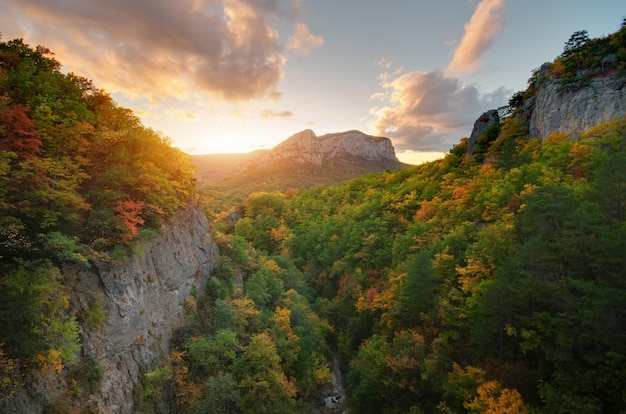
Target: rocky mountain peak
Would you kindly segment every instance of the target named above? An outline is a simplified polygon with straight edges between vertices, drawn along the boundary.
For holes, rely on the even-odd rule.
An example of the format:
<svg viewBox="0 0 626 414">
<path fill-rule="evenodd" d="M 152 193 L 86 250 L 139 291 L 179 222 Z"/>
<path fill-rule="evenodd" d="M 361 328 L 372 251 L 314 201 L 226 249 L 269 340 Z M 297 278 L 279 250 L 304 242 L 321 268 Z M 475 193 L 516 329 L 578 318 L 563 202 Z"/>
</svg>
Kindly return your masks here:
<svg viewBox="0 0 626 414">
<path fill-rule="evenodd" d="M 301 163 L 309 162 L 319 165 L 322 163 L 322 155 L 320 150 L 321 146 L 317 137 L 312 130 L 307 129 L 293 135 L 269 151 L 269 157 L 267 161 L 271 163 L 280 159 L 287 159 L 289 158 Z"/>
<path fill-rule="evenodd" d="M 322 166 L 323 161 L 332 159 L 350 162 L 398 162 L 392 143 L 388 138 L 371 136 L 355 130 L 345 132 L 328 134 L 319 137 L 309 128 L 293 135 L 270 150 L 262 153 L 246 164 L 242 169 L 246 170 L 252 167 L 266 167 L 282 160 L 289 160 L 301 163 L 309 163 Z"/>
<path fill-rule="evenodd" d="M 396 154 L 391 142 L 388 138 L 371 136 L 355 130 L 339 133 L 327 134 L 319 138 L 321 145 L 321 149 L 322 153 L 325 158 L 341 158 L 347 160 L 355 158 L 370 161 L 397 161 Z"/>
</svg>

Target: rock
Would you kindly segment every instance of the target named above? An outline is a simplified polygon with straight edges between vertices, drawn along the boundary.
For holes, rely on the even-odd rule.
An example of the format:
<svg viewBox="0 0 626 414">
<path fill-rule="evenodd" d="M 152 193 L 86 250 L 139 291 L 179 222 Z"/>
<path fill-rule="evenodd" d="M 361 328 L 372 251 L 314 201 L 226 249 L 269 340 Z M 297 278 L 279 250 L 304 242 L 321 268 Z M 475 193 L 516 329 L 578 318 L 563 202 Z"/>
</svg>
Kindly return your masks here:
<svg viewBox="0 0 626 414">
<path fill-rule="evenodd" d="M 346 160 L 359 159 L 369 161 L 384 161 L 386 160 L 397 161 L 395 151 L 389 139 L 382 137 L 375 137 L 364 134 L 359 131 L 349 131 L 341 133 L 327 134 L 319 138 L 321 145 L 321 151 L 324 158 L 337 158 Z"/>
<path fill-rule="evenodd" d="M 84 324 L 81 338 L 83 346 L 82 359 L 93 358 L 103 366 L 103 377 L 97 390 L 82 401 L 83 407 L 89 406 L 92 411 L 115 414 L 133 413 L 134 393 L 139 385 L 142 373 L 147 371 L 163 356 L 169 354 L 169 344 L 174 331 L 183 325 L 185 301 L 190 297 L 193 290 L 202 290 L 218 263 L 219 253 L 216 244 L 208 232 L 208 224 L 202 210 L 193 206 L 179 212 L 161 231 L 155 239 L 147 243 L 143 253 L 122 264 L 96 263 L 90 269 L 69 264 L 64 269 L 64 277 L 69 285 L 74 287 L 73 303 L 83 315 L 96 303 L 100 303 L 107 316 L 101 326 L 91 329 Z M 15 397 L 4 406 L 0 405 L 0 411 L 8 413 L 42 413 L 46 405 L 55 405 L 57 398 L 68 391 L 70 367 L 59 374 L 32 374 L 25 388 L 20 389 Z"/>
<path fill-rule="evenodd" d="M 492 124 L 501 122 L 497 110 L 489 110 L 481 115 L 475 122 L 468 142 L 467 153 L 469 154 L 473 153 L 477 140 L 483 135 Z"/>
<path fill-rule="evenodd" d="M 269 162 L 271 163 L 278 160 L 290 158 L 298 162 L 303 163 L 307 162 L 319 165 L 322 163 L 322 154 L 320 151 L 321 145 L 315 134 L 312 130 L 308 129 L 291 136 L 286 140 L 282 142 L 271 150 Z"/>
<path fill-rule="evenodd" d="M 553 132 L 559 131 L 567 133 L 575 139 L 579 136 L 580 132 L 598 124 L 609 121 L 615 117 L 623 117 L 626 113 L 626 94 L 624 90 L 626 79 L 613 72 L 599 76 L 589 78 L 588 84 L 579 88 L 560 91 L 558 79 L 549 79 L 543 82 L 533 104 L 532 113 L 530 117 L 529 130 L 529 136 L 544 139 Z"/>
<path fill-rule="evenodd" d="M 388 138 L 370 136 L 358 131 L 351 131 L 329 134 L 319 137 L 318 138 L 312 130 L 308 129 L 293 135 L 270 150 L 260 154 L 252 160 L 243 165 L 240 171 L 244 171 L 253 168 L 264 168 L 283 160 L 290 160 L 300 163 L 308 163 L 320 165 L 326 160 L 335 159 L 352 162 L 364 162 L 387 161 L 398 162 L 392 143 Z"/>
</svg>

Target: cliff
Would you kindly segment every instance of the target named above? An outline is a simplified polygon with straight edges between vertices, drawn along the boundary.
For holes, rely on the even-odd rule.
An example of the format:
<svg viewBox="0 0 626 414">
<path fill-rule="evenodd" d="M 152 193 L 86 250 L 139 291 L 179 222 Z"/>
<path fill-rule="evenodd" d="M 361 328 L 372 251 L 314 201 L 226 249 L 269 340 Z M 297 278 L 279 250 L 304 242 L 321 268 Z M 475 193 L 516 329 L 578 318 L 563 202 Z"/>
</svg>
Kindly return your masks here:
<svg viewBox="0 0 626 414">
<path fill-rule="evenodd" d="M 346 160 L 355 159 L 362 159 L 368 161 L 398 161 L 390 139 L 382 137 L 375 137 L 364 134 L 359 131 L 350 131 L 346 132 L 322 135 L 319 139 L 321 146 L 321 151 L 324 158 L 337 158 Z"/>
<path fill-rule="evenodd" d="M 324 161 L 336 160 L 355 163 L 398 162 L 391 142 L 388 138 L 371 136 L 358 131 L 351 131 L 329 134 L 317 137 L 312 130 L 308 129 L 293 135 L 269 151 L 259 154 L 256 158 L 242 166 L 240 170 L 244 171 L 250 168 L 267 167 L 281 160 L 290 160 L 299 163 L 310 163 L 321 166 Z"/>
<path fill-rule="evenodd" d="M 553 132 L 559 131 L 567 133 L 576 138 L 579 132 L 601 123 L 609 121 L 614 117 L 623 117 L 626 113 L 626 92 L 624 88 L 626 84 L 626 78 L 620 76 L 615 71 L 587 78 L 587 85 L 576 88 L 562 88 L 559 79 L 550 78 L 541 83 L 537 94 L 526 105 L 526 111 L 530 113 L 529 128 L 529 136 L 543 139 Z"/>
<path fill-rule="evenodd" d="M 208 224 L 202 211 L 194 206 L 181 211 L 162 229 L 157 238 L 147 243 L 143 255 L 137 255 L 124 264 L 95 263 L 89 269 L 72 265 L 64 268 L 64 276 L 68 284 L 74 287 L 73 304 L 79 314 L 87 315 L 97 305 L 107 313 L 104 321 L 91 328 L 84 322 L 82 328 L 82 353 L 80 361 L 60 372 L 33 373 L 10 401 L 0 408 L 2 413 L 42 413 L 47 406 L 76 408 L 84 412 L 131 413 L 134 405 L 133 393 L 139 389 L 141 375 L 169 351 L 169 343 L 175 330 L 181 327 L 184 321 L 184 304 L 194 290 L 201 290 L 218 263 L 219 254 L 216 244 L 208 233 Z M 83 384 L 75 380 L 86 361 L 96 361 L 102 372 L 96 388 L 88 393 Z M 73 395 L 69 402 L 63 403 L 69 393 Z"/>
</svg>

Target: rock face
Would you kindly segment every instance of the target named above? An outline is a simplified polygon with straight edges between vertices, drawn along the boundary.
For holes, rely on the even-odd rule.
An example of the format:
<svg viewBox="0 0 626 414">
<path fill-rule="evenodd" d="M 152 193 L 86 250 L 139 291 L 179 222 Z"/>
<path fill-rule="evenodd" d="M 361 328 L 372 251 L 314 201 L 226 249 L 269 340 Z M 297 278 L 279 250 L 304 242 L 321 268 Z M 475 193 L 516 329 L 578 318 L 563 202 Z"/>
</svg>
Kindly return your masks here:
<svg viewBox="0 0 626 414">
<path fill-rule="evenodd" d="M 549 79 L 542 84 L 538 94 L 532 103 L 529 130 L 530 136 L 543 139 L 553 132 L 558 131 L 565 132 L 576 138 L 580 132 L 600 123 L 610 121 L 614 116 L 623 117 L 626 113 L 626 78 L 618 77 L 616 73 L 611 73 L 590 78 L 588 85 L 575 89 L 559 91 L 559 84 L 558 80 Z"/>
<path fill-rule="evenodd" d="M 491 125 L 495 123 L 499 123 L 500 119 L 497 110 L 489 110 L 481 115 L 475 122 L 469 139 L 468 146 L 467 150 L 468 154 L 472 152 L 474 148 L 479 137 L 484 134 Z"/>
<path fill-rule="evenodd" d="M 272 149 L 268 155 L 266 162 L 272 163 L 281 159 L 292 159 L 301 163 L 311 163 L 321 165 L 322 161 L 321 144 L 314 132 L 308 129 L 293 135 Z"/>
<path fill-rule="evenodd" d="M 245 170 L 251 167 L 266 167 L 281 160 L 289 159 L 301 163 L 310 163 L 321 166 L 324 160 L 335 159 L 351 162 L 364 162 L 387 161 L 398 162 L 391 141 L 387 138 L 370 136 L 358 131 L 349 131 L 340 133 L 328 134 L 318 138 L 312 130 L 308 129 L 293 135 L 272 149 L 261 154 L 250 162 L 245 164 L 241 170 Z"/>
<path fill-rule="evenodd" d="M 100 304 L 106 313 L 106 318 L 102 324 L 91 329 L 84 326 L 82 335 L 83 351 L 82 359 L 91 358 L 99 361 L 103 369 L 103 376 L 96 391 L 83 399 L 82 406 L 96 412 L 125 414 L 133 411 L 133 393 L 140 382 L 142 372 L 147 370 L 169 351 L 169 342 L 174 331 L 182 326 L 185 302 L 195 289 L 201 290 L 218 263 L 219 254 L 216 244 L 208 233 L 208 224 L 201 209 L 192 207 L 182 211 L 170 222 L 166 224 L 156 239 L 147 243 L 143 255 L 138 255 L 126 263 L 115 265 L 101 263 L 94 265 L 91 269 L 69 266 L 64 269 L 64 277 L 76 290 L 73 300 L 80 311 L 87 312 L 96 303 Z M 10 413 L 41 413 L 46 405 L 58 405 L 56 400 L 68 390 L 69 378 L 63 373 L 55 375 L 37 375 L 30 379 L 27 387 L 19 390 L 14 398 L 4 407 L 0 406 L 0 411 Z"/>
<path fill-rule="evenodd" d="M 391 142 L 388 138 L 368 136 L 358 131 L 348 131 L 348 132 L 329 134 L 320 137 L 321 147 L 321 151 L 324 158 L 338 158 L 346 160 L 357 159 L 363 159 L 367 161 L 387 161 L 385 160 L 397 161 L 396 154 Z"/>
</svg>

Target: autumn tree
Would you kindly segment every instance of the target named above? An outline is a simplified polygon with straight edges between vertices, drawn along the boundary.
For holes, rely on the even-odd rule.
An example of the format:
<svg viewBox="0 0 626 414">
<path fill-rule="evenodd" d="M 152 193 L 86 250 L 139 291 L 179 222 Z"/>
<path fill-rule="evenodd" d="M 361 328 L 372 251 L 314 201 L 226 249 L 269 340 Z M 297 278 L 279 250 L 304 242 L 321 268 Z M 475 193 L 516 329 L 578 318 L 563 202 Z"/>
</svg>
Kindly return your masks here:
<svg viewBox="0 0 626 414">
<path fill-rule="evenodd" d="M 7 111 L 0 113 L 0 150 L 14 152 L 20 160 L 31 158 L 37 156 L 40 152 L 42 143 L 39 135 L 32 121 L 27 117 L 28 108 L 21 105 L 15 105 Z"/>
</svg>

